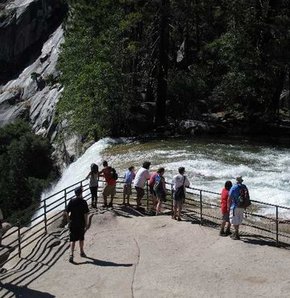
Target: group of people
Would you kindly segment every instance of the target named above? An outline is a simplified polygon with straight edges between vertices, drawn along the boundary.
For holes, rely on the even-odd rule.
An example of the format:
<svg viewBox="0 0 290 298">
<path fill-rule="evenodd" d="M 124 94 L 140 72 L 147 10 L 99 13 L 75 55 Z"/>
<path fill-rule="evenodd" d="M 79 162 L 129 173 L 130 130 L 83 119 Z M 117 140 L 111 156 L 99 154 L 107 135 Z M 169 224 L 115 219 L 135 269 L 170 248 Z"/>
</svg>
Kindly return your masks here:
<svg viewBox="0 0 290 298">
<path fill-rule="evenodd" d="M 148 182 L 149 191 L 155 213 L 157 215 L 161 212 L 162 204 L 166 199 L 166 188 L 164 174 L 166 170 L 162 167 L 151 173 L 149 170 L 151 163 L 146 160 L 136 173 L 134 166 L 130 166 L 124 174 L 123 201 L 123 205 L 130 205 L 130 196 L 132 193 L 132 185 L 136 191 L 136 202 L 137 208 L 141 208 L 143 198 L 145 194 L 145 188 Z M 221 205 L 222 221 L 220 235 L 225 236 L 230 235 L 235 240 L 240 239 L 239 234 L 239 225 L 242 223 L 244 210 L 248 206 L 240 204 L 243 199 L 249 201 L 249 195 L 247 187 L 243 183 L 242 177 L 236 177 L 237 184 L 233 185 L 231 181 L 226 181 L 225 185 L 221 193 Z M 71 251 L 69 261 L 73 262 L 75 242 L 79 240 L 80 250 L 80 255 L 85 258 L 84 248 L 84 236 L 88 226 L 88 216 L 89 210 L 87 202 L 83 199 L 82 195 L 83 191 L 82 187 L 78 187 L 75 191 L 75 198 L 70 201 L 65 210 L 65 215 L 68 219 L 70 231 Z M 99 167 L 93 163 L 86 179 L 90 179 L 89 185 L 92 199 L 92 207 L 97 207 L 98 193 L 98 185 L 100 177 L 104 177 L 105 183 L 102 194 L 103 196 L 103 207 L 113 207 L 113 199 L 116 193 L 116 184 L 118 177 L 115 169 L 108 165 L 108 161 L 103 161 L 103 169 L 99 171 Z M 173 202 L 173 207 L 172 218 L 181 222 L 181 213 L 186 194 L 186 187 L 190 187 L 190 182 L 186 176 L 184 167 L 178 167 L 178 173 L 173 178 L 172 182 Z M 234 226 L 234 233 L 230 232 L 231 224 Z M 110 196 L 110 203 L 106 202 Z"/>
<path fill-rule="evenodd" d="M 157 215 L 161 212 L 162 202 L 166 201 L 166 190 L 164 174 L 165 170 L 162 166 L 156 172 L 150 173 L 149 170 L 151 163 L 146 160 L 136 173 L 134 166 L 130 166 L 124 174 L 123 201 L 123 205 L 130 205 L 130 196 L 132 193 L 132 184 L 136 191 L 136 202 L 137 208 L 141 208 L 143 198 L 145 194 L 144 187 L 148 184 L 155 214 Z M 73 263 L 75 246 L 75 242 L 79 240 L 80 252 L 80 256 L 85 258 L 84 247 L 84 237 L 85 233 L 88 228 L 88 217 L 89 209 L 86 200 L 83 200 L 83 191 L 82 187 L 75 188 L 75 197 L 68 204 L 65 210 L 64 215 L 69 223 L 70 235 L 70 240 L 71 244 L 69 261 Z M 108 165 L 108 161 L 103 161 L 103 169 L 99 171 L 98 165 L 92 164 L 86 179 L 90 179 L 89 184 L 92 200 L 92 207 L 97 209 L 98 191 L 98 185 L 100 177 L 104 177 L 105 183 L 102 194 L 103 196 L 103 207 L 113 207 L 113 199 L 116 193 L 116 184 L 118 177 L 115 169 Z M 181 166 L 178 170 L 179 173 L 173 177 L 172 192 L 173 190 L 173 211 L 172 218 L 181 222 L 181 212 L 185 196 L 185 187 L 189 187 L 190 183 L 188 179 L 185 175 L 185 168 Z M 110 203 L 107 202 L 108 197 L 110 197 Z"/>
<path fill-rule="evenodd" d="M 145 161 L 138 171 L 135 172 L 135 166 L 130 166 L 126 171 L 123 178 L 124 182 L 123 191 L 123 205 L 130 205 L 130 197 L 132 193 L 132 185 L 136 191 L 136 204 L 137 208 L 140 208 L 142 204 L 142 199 L 145 194 L 145 186 L 148 184 L 153 207 L 157 215 L 161 212 L 162 202 L 166 201 L 166 188 L 164 176 L 165 169 L 162 167 L 158 168 L 157 171 L 150 173 L 149 169 L 151 164 L 149 161 Z M 98 184 L 100 177 L 104 177 L 105 182 L 105 186 L 102 193 L 103 199 L 103 203 L 102 207 L 113 207 L 113 200 L 116 193 L 116 185 L 118 177 L 114 168 L 108 165 L 108 161 L 103 161 L 103 169 L 99 171 L 98 165 L 94 164 L 91 165 L 91 169 L 86 178 L 86 179 L 90 179 L 89 185 L 92 199 L 92 207 L 97 207 L 98 193 Z M 178 168 L 179 174 L 173 177 L 173 186 L 174 210 L 173 219 L 181 220 L 180 215 L 182 207 L 182 203 L 185 196 L 185 187 L 188 187 L 190 184 L 188 179 L 185 175 L 185 168 L 183 167 Z M 109 204 L 106 202 L 109 196 L 110 200 Z"/>
</svg>

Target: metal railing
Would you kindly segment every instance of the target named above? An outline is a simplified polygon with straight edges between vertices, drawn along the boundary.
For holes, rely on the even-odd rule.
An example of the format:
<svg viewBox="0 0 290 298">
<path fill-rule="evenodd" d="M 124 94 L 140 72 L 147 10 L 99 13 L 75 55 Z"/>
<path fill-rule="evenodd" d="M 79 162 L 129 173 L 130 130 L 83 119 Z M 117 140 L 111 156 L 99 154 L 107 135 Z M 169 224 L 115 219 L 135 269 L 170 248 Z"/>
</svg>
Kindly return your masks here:
<svg viewBox="0 0 290 298">
<path fill-rule="evenodd" d="M 42 200 L 39 207 L 34 210 L 35 216 L 23 227 L 19 223 L 11 227 L 3 236 L 0 248 L 0 257 L 7 253 L 7 258 L 2 262 L 1 266 L 17 256 L 21 258 L 21 254 L 22 250 L 35 241 L 49 233 L 49 227 L 55 222 L 63 218 L 63 212 L 69 200 L 74 197 L 74 189 L 78 186 L 83 186 L 83 196 L 86 201 L 90 200 L 89 184 L 87 180 L 82 180 Z M 286 207 L 268 203 L 252 200 L 252 204 L 245 212 L 246 217 L 243 223 L 243 231 L 249 235 L 253 235 L 255 231 L 258 231 L 258 236 L 265 237 L 274 241 L 277 246 L 283 246 L 290 245 L 290 221 L 284 218 L 286 214 L 290 215 L 290 207 Z M 182 215 L 186 219 L 197 222 L 202 225 L 206 225 L 219 226 L 221 221 L 220 208 L 220 193 L 189 187 L 188 187 Z M 166 182 L 167 192 L 167 200 L 163 205 L 170 212 L 173 208 L 173 195 L 171 190 L 172 185 Z M 148 215 L 153 208 L 148 185 L 145 189 L 145 195 L 141 203 L 146 206 L 146 210 Z M 119 204 L 123 201 L 123 181 L 118 181 L 116 188 L 116 195 L 113 202 Z M 99 194 L 100 194 L 104 183 L 100 180 Z M 134 189 L 131 199 L 137 196 Z M 33 233 L 27 233 L 33 229 Z"/>
</svg>

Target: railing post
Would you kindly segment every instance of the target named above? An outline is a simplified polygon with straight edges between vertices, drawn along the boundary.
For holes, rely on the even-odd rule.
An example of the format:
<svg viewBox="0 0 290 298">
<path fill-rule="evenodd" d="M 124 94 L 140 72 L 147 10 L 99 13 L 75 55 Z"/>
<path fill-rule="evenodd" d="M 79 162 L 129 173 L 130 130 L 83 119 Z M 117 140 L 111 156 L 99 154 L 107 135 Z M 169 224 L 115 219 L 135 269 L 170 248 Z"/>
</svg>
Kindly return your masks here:
<svg viewBox="0 0 290 298">
<path fill-rule="evenodd" d="M 67 206 L 67 190 L 65 187 L 64 192 L 64 197 L 65 203 L 64 201 L 65 205 L 65 210 Z"/>
<path fill-rule="evenodd" d="M 147 196 L 146 194 L 147 204 L 147 213 L 149 210 L 149 193 L 148 189 L 149 191 L 148 182 L 146 182 L 146 192 Z"/>
<path fill-rule="evenodd" d="M 172 185 L 171 186 L 171 206 L 172 216 L 174 216 L 174 212 L 173 207 L 174 209 L 173 203 L 173 199 L 174 191 Z"/>
<path fill-rule="evenodd" d="M 47 235 L 47 213 L 46 198 L 44 201 L 44 207 L 43 205 L 44 213 L 44 226 L 45 232 Z"/>
<path fill-rule="evenodd" d="M 276 246 L 279 246 L 279 241 L 278 237 L 279 231 L 279 221 L 278 206 L 276 206 Z"/>
<path fill-rule="evenodd" d="M 200 190 L 200 223 L 202 226 L 203 222 L 203 213 L 202 198 L 202 190 Z"/>
<path fill-rule="evenodd" d="M 18 219 L 17 221 L 17 228 L 18 240 L 17 238 L 18 242 L 18 255 L 20 259 L 21 257 L 21 238 L 20 227 L 20 223 Z"/>
</svg>

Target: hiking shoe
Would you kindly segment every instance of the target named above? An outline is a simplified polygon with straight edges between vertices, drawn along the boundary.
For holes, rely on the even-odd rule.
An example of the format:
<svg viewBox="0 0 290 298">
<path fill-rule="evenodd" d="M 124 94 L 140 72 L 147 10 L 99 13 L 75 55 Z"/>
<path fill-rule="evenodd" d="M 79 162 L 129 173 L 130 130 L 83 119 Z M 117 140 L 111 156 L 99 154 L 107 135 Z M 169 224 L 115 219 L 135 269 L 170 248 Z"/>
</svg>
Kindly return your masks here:
<svg viewBox="0 0 290 298">
<path fill-rule="evenodd" d="M 223 231 L 224 230 L 220 231 L 219 235 L 222 236 L 227 236 L 225 232 Z"/>
<path fill-rule="evenodd" d="M 226 230 L 225 235 L 225 236 L 232 235 L 232 232 L 230 230 Z"/>
<path fill-rule="evenodd" d="M 111 201 L 108 205 L 109 208 L 113 207 L 113 205 Z"/>
<path fill-rule="evenodd" d="M 240 238 L 238 234 L 234 233 L 230 236 L 232 238 L 230 239 L 236 240 L 240 240 Z"/>
<path fill-rule="evenodd" d="M 102 206 L 103 208 L 107 208 L 109 206 L 107 204 L 103 204 Z"/>
<path fill-rule="evenodd" d="M 73 255 L 70 255 L 69 258 L 69 262 L 72 263 L 73 261 L 73 257 L 74 259 Z"/>
<path fill-rule="evenodd" d="M 82 253 L 81 251 L 80 256 L 85 258 L 86 256 L 86 255 L 83 251 Z"/>
<path fill-rule="evenodd" d="M 177 221 L 181 221 L 181 218 L 179 217 L 178 216 Z"/>
</svg>

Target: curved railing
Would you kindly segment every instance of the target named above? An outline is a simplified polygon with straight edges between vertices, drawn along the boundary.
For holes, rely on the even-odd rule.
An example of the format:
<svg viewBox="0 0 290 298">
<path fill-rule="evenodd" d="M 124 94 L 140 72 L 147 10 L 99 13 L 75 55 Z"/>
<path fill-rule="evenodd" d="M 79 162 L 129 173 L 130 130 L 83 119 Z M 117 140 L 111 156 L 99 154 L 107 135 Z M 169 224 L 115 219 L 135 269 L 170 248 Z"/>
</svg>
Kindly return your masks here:
<svg viewBox="0 0 290 298">
<path fill-rule="evenodd" d="M 7 258 L 0 264 L 0 266 L 17 256 L 21 257 L 22 250 L 35 241 L 49 233 L 49 227 L 57 221 L 61 221 L 63 216 L 63 212 L 69 200 L 74 197 L 74 189 L 78 186 L 82 186 L 84 191 L 84 200 L 90 201 L 90 196 L 88 180 L 81 180 L 48 197 L 41 200 L 39 207 L 34 210 L 35 215 L 30 221 L 23 225 L 18 220 L 18 224 L 11 227 L 4 235 L 1 240 L 0 255 L 7 254 Z M 290 214 L 290 207 L 281 206 L 264 202 L 252 200 L 252 205 L 246 210 L 245 214 L 246 218 L 243 224 L 245 232 L 253 233 L 253 231 L 258 231 L 257 234 L 262 237 L 266 237 L 275 241 L 277 246 L 286 245 L 290 244 L 290 222 L 285 218 L 285 214 Z M 188 187 L 186 198 L 184 205 L 183 217 L 191 221 L 195 221 L 202 225 L 211 225 L 216 227 L 220 225 L 220 194 L 216 192 L 190 187 Z M 172 185 L 166 182 L 167 194 L 167 200 L 163 206 L 170 212 L 173 207 Z M 114 199 L 114 204 L 121 204 L 123 200 L 123 181 L 118 181 L 116 188 L 116 196 Z M 145 210 L 148 215 L 153 208 L 150 197 L 148 184 L 142 204 L 146 206 Z M 100 198 L 104 182 L 100 179 L 99 195 Z M 137 196 L 134 189 L 130 200 Z M 33 233 L 27 233 L 33 229 Z"/>
</svg>

